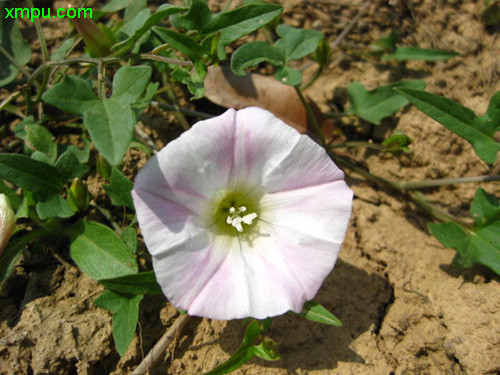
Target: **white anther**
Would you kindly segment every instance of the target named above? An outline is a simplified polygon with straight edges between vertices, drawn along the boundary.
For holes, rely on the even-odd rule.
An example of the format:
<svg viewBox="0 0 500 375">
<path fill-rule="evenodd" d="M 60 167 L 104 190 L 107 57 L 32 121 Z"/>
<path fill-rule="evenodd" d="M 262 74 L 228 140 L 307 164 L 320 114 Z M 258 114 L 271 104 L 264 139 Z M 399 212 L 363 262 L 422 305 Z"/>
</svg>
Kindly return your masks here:
<svg viewBox="0 0 500 375">
<path fill-rule="evenodd" d="M 242 222 L 249 225 L 252 224 L 253 220 L 257 217 L 257 214 L 255 213 L 250 213 L 252 214 L 248 214 L 243 217 L 242 218 Z"/>
<path fill-rule="evenodd" d="M 253 220 L 257 217 L 257 213 L 251 213 L 244 216 L 240 216 L 241 213 L 246 212 L 247 208 L 245 206 L 241 206 L 236 210 L 233 206 L 229 210 L 229 214 L 226 219 L 226 223 L 233 226 L 238 232 L 242 232 L 243 228 L 242 223 L 249 225 L 252 224 Z"/>
</svg>

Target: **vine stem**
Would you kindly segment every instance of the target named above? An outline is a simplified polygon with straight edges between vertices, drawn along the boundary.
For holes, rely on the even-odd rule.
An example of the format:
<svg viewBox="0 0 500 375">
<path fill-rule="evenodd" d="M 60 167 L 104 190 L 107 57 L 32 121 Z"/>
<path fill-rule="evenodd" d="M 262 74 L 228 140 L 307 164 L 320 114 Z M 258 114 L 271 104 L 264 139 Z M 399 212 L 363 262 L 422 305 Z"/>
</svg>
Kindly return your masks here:
<svg viewBox="0 0 500 375">
<path fill-rule="evenodd" d="M 19 71 L 29 79 L 30 79 L 34 76 L 28 72 L 4 47 L 0 44 L 0 53 L 4 55 Z"/>
<path fill-rule="evenodd" d="M 168 346 L 173 340 L 191 317 L 187 314 L 183 314 L 178 316 L 176 320 L 149 352 L 146 356 L 132 373 L 131 375 L 143 375 L 147 373 L 149 369 L 155 365 L 162 357 L 165 353 Z"/>
<path fill-rule="evenodd" d="M 336 48 L 354 27 L 364 14 L 368 8 L 371 2 L 372 1 L 368 0 L 362 6 L 362 7 L 355 16 L 346 28 L 339 35 L 336 39 L 336 40 L 329 45 L 332 50 Z"/>
<path fill-rule="evenodd" d="M 321 145 L 325 145 L 325 138 L 322 132 L 321 127 L 316 116 L 315 115 L 311 107 L 305 98 L 300 88 L 296 86 L 294 86 L 294 88 L 302 103 L 306 110 L 307 116 L 310 122 L 314 127 L 317 134 L 320 139 L 321 143 Z"/>
<path fill-rule="evenodd" d="M 450 178 L 430 180 L 426 180 L 411 182 L 403 182 L 399 183 L 401 189 L 410 190 L 431 187 L 435 187 L 453 184 L 464 183 L 491 182 L 489 181 L 500 181 L 500 175 L 489 175 L 487 176 L 477 176 L 457 178 Z"/>
<path fill-rule="evenodd" d="M 150 103 L 153 107 L 157 107 L 169 110 L 180 112 L 187 116 L 198 117 L 204 119 L 208 119 L 213 117 L 214 116 L 203 112 L 202 112 L 194 110 L 191 110 L 187 108 L 183 108 L 177 105 L 165 103 L 162 103 L 157 101 L 153 101 Z"/>
<path fill-rule="evenodd" d="M 385 179 L 379 176 L 375 175 L 364 169 L 357 166 L 344 158 L 329 152 L 330 157 L 338 164 L 349 169 L 350 169 L 368 179 L 375 182 L 389 187 L 409 197 L 413 202 L 426 211 L 434 218 L 441 221 L 452 221 L 467 229 L 468 225 L 459 219 L 429 202 L 421 192 L 409 192 L 404 188 L 402 187 L 402 183 Z"/>
<path fill-rule="evenodd" d="M 50 54 L 49 56 L 46 40 L 44 36 L 42 28 L 38 18 L 34 19 L 35 28 L 39 38 L 40 42 L 41 49 L 42 55 L 44 61 L 49 61 L 50 59 Z M 28 6 L 33 9 L 34 5 L 32 0 L 27 0 Z"/>
</svg>

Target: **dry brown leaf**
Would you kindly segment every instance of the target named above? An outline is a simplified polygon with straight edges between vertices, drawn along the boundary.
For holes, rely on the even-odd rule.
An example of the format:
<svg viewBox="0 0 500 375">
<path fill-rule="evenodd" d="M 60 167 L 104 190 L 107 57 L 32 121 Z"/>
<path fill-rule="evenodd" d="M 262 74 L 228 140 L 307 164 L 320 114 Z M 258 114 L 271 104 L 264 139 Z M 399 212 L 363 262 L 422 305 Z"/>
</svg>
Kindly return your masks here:
<svg viewBox="0 0 500 375">
<path fill-rule="evenodd" d="M 314 130 L 308 123 L 307 112 L 294 88 L 281 83 L 272 77 L 251 73 L 244 76 L 236 76 L 229 67 L 209 67 L 207 76 L 205 80 L 206 97 L 214 103 L 223 107 L 239 109 L 251 106 L 258 106 L 268 110 L 284 121 L 302 133 L 314 134 Z M 324 119 L 317 105 L 308 98 L 313 110 L 321 125 L 324 135 L 328 141 L 332 138 L 334 127 L 329 119 Z"/>
</svg>

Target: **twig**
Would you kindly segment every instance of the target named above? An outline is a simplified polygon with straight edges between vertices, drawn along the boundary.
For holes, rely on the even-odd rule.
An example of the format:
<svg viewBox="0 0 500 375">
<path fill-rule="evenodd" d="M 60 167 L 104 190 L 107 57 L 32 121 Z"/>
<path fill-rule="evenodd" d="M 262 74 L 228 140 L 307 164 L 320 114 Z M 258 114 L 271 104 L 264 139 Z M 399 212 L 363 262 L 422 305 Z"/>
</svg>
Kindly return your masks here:
<svg viewBox="0 0 500 375">
<path fill-rule="evenodd" d="M 187 116 L 198 117 L 204 119 L 208 119 L 214 117 L 213 115 L 202 112 L 181 107 L 180 106 L 166 103 L 161 103 L 157 101 L 153 101 L 149 104 L 154 107 L 157 107 L 169 110 L 180 112 Z"/>
<path fill-rule="evenodd" d="M 187 61 L 175 59 L 157 55 L 151 54 L 140 54 L 140 58 L 143 60 L 151 60 L 178 65 L 181 66 L 193 66 L 193 64 L 191 61 Z"/>
<path fill-rule="evenodd" d="M 429 187 L 434 187 L 462 183 L 490 182 L 491 181 L 500 181 L 500 175 L 479 176 L 456 178 L 450 178 L 430 180 L 426 180 L 411 182 L 400 182 L 400 188 L 406 190 L 417 189 Z"/>
<path fill-rule="evenodd" d="M 16 60 L 14 56 L 12 56 L 0 43 L 0 53 L 4 55 L 20 72 L 28 78 L 31 79 L 33 76 Z"/>
<path fill-rule="evenodd" d="M 75 273 L 78 273 L 78 268 L 74 266 L 62 258 L 54 249 L 50 248 L 49 250 L 51 254 L 57 261 L 63 265 L 66 270 L 67 271 Z"/>
<path fill-rule="evenodd" d="M 132 375 L 143 375 L 161 359 L 172 340 L 188 321 L 190 317 L 188 314 L 183 314 L 178 317 L 172 325 L 154 346 L 143 360 L 133 372 Z"/>
<path fill-rule="evenodd" d="M 35 18 L 34 20 L 36 32 L 37 32 L 40 42 L 41 49 L 42 55 L 44 62 L 50 60 L 50 58 L 48 50 L 47 45 L 43 32 L 41 25 L 38 18 Z M 28 5 L 29 5 L 32 10 L 35 8 L 32 0 L 27 0 Z"/>
<path fill-rule="evenodd" d="M 372 1 L 368 0 L 363 5 L 356 15 L 348 25 L 341 33 L 336 39 L 335 41 L 330 44 L 330 46 L 332 50 L 338 46 L 341 42 L 354 27 L 364 14 L 365 12 L 368 8 L 371 2 Z"/>
</svg>

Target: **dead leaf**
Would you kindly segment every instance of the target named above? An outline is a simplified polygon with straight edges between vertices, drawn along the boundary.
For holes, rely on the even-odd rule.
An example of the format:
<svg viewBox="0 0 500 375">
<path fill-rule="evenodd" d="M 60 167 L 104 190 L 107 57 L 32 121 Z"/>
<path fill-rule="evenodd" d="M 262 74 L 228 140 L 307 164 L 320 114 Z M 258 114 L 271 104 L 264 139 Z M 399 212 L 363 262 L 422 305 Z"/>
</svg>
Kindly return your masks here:
<svg viewBox="0 0 500 375">
<path fill-rule="evenodd" d="M 274 77 L 251 73 L 244 76 L 236 76 L 229 67 L 209 67 L 207 76 L 205 80 L 206 97 L 214 103 L 223 107 L 240 109 L 251 106 L 258 106 L 268 110 L 300 132 L 309 134 L 314 137 L 314 128 L 308 123 L 307 112 L 294 88 L 278 82 Z M 321 126 L 325 137 L 327 141 L 331 140 L 334 133 L 335 128 L 330 120 L 323 117 L 318 107 L 311 99 L 307 98 Z"/>
</svg>

